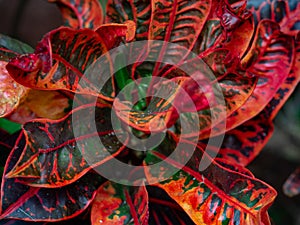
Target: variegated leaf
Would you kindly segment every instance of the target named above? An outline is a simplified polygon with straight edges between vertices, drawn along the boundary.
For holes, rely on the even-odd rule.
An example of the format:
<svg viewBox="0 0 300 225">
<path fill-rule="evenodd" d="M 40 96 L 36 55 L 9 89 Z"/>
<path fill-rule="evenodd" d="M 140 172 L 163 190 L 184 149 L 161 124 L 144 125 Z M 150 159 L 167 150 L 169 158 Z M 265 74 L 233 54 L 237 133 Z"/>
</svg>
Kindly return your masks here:
<svg viewBox="0 0 300 225">
<path fill-rule="evenodd" d="M 88 80 L 84 74 L 88 67 L 102 55 L 108 51 L 110 47 L 114 47 L 120 43 L 127 34 L 127 25 L 115 25 L 110 25 L 105 25 L 105 28 L 100 28 L 95 31 L 84 29 L 77 30 L 63 27 L 48 33 L 37 46 L 34 54 L 22 55 L 10 61 L 7 68 L 11 76 L 17 81 L 25 86 L 38 89 L 56 90 L 59 89 L 80 93 L 94 95 L 98 96 L 100 94 L 104 99 L 111 100 L 115 93 L 114 83 L 113 79 L 109 79 L 106 84 L 99 93 L 97 85 L 106 81 L 102 74 L 106 72 L 98 68 L 97 76 L 89 76 Z M 110 68 L 110 60 L 106 54 L 107 59 L 103 60 L 103 68 Z M 109 30 L 109 26 L 114 28 Z M 106 45 L 108 42 L 109 46 Z"/>
<path fill-rule="evenodd" d="M 247 121 L 234 129 L 229 131 L 225 133 L 224 139 L 220 148 L 210 145 L 207 146 L 207 150 L 214 152 L 218 152 L 217 158 L 225 159 L 234 164 L 246 166 L 258 155 L 269 140 L 273 132 L 273 123 L 269 120 L 265 120 L 261 113 L 259 115 Z"/>
<path fill-rule="evenodd" d="M 224 38 L 223 35 L 223 29 L 221 25 L 220 20 L 219 18 L 215 18 L 207 20 L 201 32 L 195 45 L 193 50 L 198 54 L 203 54 L 204 51 L 208 51 L 217 47 Z"/>
<path fill-rule="evenodd" d="M 111 108 L 106 105 L 100 105 L 96 106 L 93 104 L 78 107 L 63 118 L 55 121 L 43 119 L 36 120 L 26 123 L 23 127 L 26 143 L 21 156 L 15 166 L 6 175 L 7 178 L 22 178 L 28 185 L 39 187 L 60 187 L 73 183 L 89 171 L 95 166 L 100 165 L 119 153 L 123 149 L 123 145 L 114 134 L 119 131 L 122 136 L 127 135 L 121 130 L 113 130 L 111 123 Z M 89 115 L 96 115 L 92 120 Z M 97 130 L 93 130 L 94 122 Z M 75 129 L 77 133 L 73 133 Z M 99 145 L 99 137 L 101 141 Z"/>
<path fill-rule="evenodd" d="M 270 0 L 266 1 L 262 0 L 247 0 L 247 8 L 253 13 L 256 23 L 264 19 L 270 19 L 276 22 L 280 25 L 281 31 L 287 34 L 295 35 L 300 29 L 300 14 L 299 16 L 300 5 L 299 1 L 295 0 Z"/>
<path fill-rule="evenodd" d="M 74 28 L 78 29 L 81 28 L 88 28 L 93 29 L 97 28 L 101 25 L 102 25 L 104 18 L 103 11 L 100 3 L 99 0 L 77 0 L 73 1 L 63 0 L 48 0 L 51 2 L 56 3 L 60 10 L 62 14 L 64 22 L 65 25 Z"/>
<path fill-rule="evenodd" d="M 149 212 L 148 209 L 148 194 L 145 185 L 130 187 L 108 181 L 100 186 L 92 206 L 91 217 L 92 225 L 101 225 L 99 224 L 108 225 L 147 225 L 148 223 Z"/>
<path fill-rule="evenodd" d="M 16 219 L 21 219 L 27 221 L 51 221 L 51 222 L 69 219 L 78 215 L 86 209 L 94 198 L 97 189 L 103 181 L 101 177 L 94 173 L 88 173 L 88 174 L 72 184 L 58 189 L 51 189 L 35 187 L 30 187 L 26 185 L 22 184 L 22 180 L 14 178 L 9 178 L 3 176 L 1 191 L 1 200 L 0 219 L 5 219 L 9 218 Z M 12 153 L 9 158 L 5 168 L 5 175 L 14 167 L 22 152 L 25 142 L 23 133 L 21 134 L 18 140 L 19 145 L 15 146 Z"/>
<path fill-rule="evenodd" d="M 151 169 L 146 166 L 146 172 L 149 182 L 154 182 L 159 178 L 160 182 L 155 185 L 165 190 L 171 198 L 175 200 L 185 211 L 195 223 L 200 225 L 205 224 L 219 225 L 226 224 L 247 224 L 260 225 L 262 224 L 269 225 L 270 223 L 266 210 L 273 201 L 276 195 L 276 191 L 266 184 L 249 175 L 248 171 L 242 172 L 243 168 L 239 167 L 239 172 L 233 171 L 217 163 L 212 161 L 208 168 L 203 171 L 199 171 L 199 161 L 202 155 L 200 148 L 195 148 L 195 154 L 199 156 L 193 156 L 187 166 L 180 164 L 180 162 L 166 157 L 165 153 L 154 151 L 148 154 L 145 160 L 148 166 L 163 160 L 170 164 L 167 166 L 159 166 L 159 168 Z M 169 176 L 169 170 L 174 167 L 178 169 L 174 175 Z M 186 157 L 179 153 L 177 157 Z"/>
<path fill-rule="evenodd" d="M 278 25 L 276 23 L 269 21 L 262 21 L 259 25 L 255 40 L 251 49 L 243 60 L 243 63 L 246 68 L 246 73 L 250 76 L 255 76 L 259 78 L 257 85 L 245 104 L 244 104 L 228 118 L 226 123 L 227 129 L 231 129 L 239 125 L 245 121 L 253 117 L 263 110 L 276 93 L 277 91 L 288 76 L 293 65 L 294 55 L 294 39 L 290 36 L 280 33 Z"/>
<path fill-rule="evenodd" d="M 105 23 L 123 23 L 129 20 L 135 21 L 136 25 L 136 29 L 135 40 L 144 40 L 148 38 L 149 26 L 151 15 L 151 4 L 150 0 L 146 0 L 142 1 L 134 0 L 127 1 L 123 0 L 109 0 L 107 3 L 106 14 Z"/>
<path fill-rule="evenodd" d="M 298 38 L 295 44 L 295 56 L 294 60 L 293 67 L 289 74 L 280 87 L 273 98 L 268 104 L 263 111 L 264 115 L 264 117 L 271 119 L 270 120 L 274 119 L 277 114 L 287 100 L 293 92 L 300 80 L 300 34 L 299 32 L 298 37 Z"/>
<path fill-rule="evenodd" d="M 205 24 L 205 22 L 208 17 L 211 5 L 211 1 L 209 0 L 185 1 L 187 0 L 170 1 L 166 0 L 161 1 L 155 0 L 152 3 L 152 11 L 148 40 L 154 40 L 163 41 L 176 44 L 182 47 L 186 50 L 192 50 L 201 31 Z M 158 57 L 153 68 L 153 75 L 156 76 L 161 68 L 161 62 L 171 58 L 176 64 L 185 58 L 187 56 L 182 54 L 180 50 L 172 49 L 173 47 L 166 49 L 167 48 L 164 44 L 160 45 L 155 42 L 149 49 L 149 56 Z"/>
<path fill-rule="evenodd" d="M 18 106 L 20 102 L 26 95 L 29 89 L 19 84 L 13 80 L 6 69 L 7 62 L 3 61 L 0 61 L 0 117 L 4 117 L 8 115 L 14 111 Z"/>
</svg>

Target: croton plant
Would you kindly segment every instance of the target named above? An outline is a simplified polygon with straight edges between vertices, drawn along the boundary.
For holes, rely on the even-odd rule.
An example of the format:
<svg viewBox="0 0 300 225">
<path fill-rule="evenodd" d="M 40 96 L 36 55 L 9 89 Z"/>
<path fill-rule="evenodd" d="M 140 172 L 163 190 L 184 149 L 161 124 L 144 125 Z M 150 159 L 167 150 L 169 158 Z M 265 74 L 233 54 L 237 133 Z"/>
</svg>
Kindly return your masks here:
<svg viewBox="0 0 300 225">
<path fill-rule="evenodd" d="M 281 107 L 294 90 L 300 79 L 300 42 L 298 32 L 300 28 L 300 2 L 291 0 L 241 0 L 110 0 L 103 2 L 96 0 L 50 0 L 58 6 L 62 14 L 64 25 L 46 34 L 33 50 L 30 46 L 4 35 L 0 35 L 1 117 L 22 124 L 22 130 L 12 135 L 1 130 L 1 164 L 3 171 L 1 186 L 0 224 L 46 224 L 55 222 L 59 224 L 152 224 L 269 225 L 270 221 L 267 210 L 276 197 L 276 191 L 266 183 L 256 178 L 246 167 L 260 152 L 269 139 L 273 131 L 272 121 Z M 207 96 L 214 94 L 212 89 L 202 89 L 190 81 L 188 74 L 173 65 L 139 61 L 113 73 L 100 91 L 93 84 L 103 81 L 100 72 L 91 77 L 86 76 L 86 71 L 100 57 L 108 54 L 114 48 L 134 42 L 150 40 L 163 41 L 186 49 L 208 65 L 214 76 L 210 83 L 218 83 L 225 102 L 225 107 L 218 107 L 218 101 L 208 105 Z M 169 100 L 152 97 L 142 98 L 131 109 L 117 97 L 126 85 L 135 83 L 145 77 L 152 79 L 158 77 L 173 81 L 190 95 L 197 112 L 196 117 L 201 129 L 188 137 L 180 133 L 180 119 L 186 115 L 177 111 L 175 105 L 190 111 L 179 91 L 170 91 Z M 137 184 L 129 185 L 101 176 L 101 167 L 119 173 L 110 160 L 114 159 L 137 167 L 135 173 L 141 174 Z M 129 147 L 131 132 L 140 139 L 164 131 L 164 140 L 141 153 Z M 291 195 L 300 193 L 299 174 L 298 169 L 285 184 L 285 191 Z M 126 95 L 131 96 L 147 93 L 158 87 L 152 82 L 134 85 Z M 169 55 L 176 55 L 176 48 L 171 50 L 163 47 L 158 52 L 159 59 Z M 139 53 L 141 58 L 146 57 L 154 48 L 131 50 Z M 226 117 L 213 124 L 213 112 L 225 113 Z M 199 163 L 204 156 L 210 163 L 204 170 L 199 170 Z M 220 148 L 207 140 L 220 137 L 224 138 Z M 187 163 L 183 163 L 189 144 L 194 150 Z M 96 131 L 90 132 L 90 118 L 80 115 L 93 115 Z M 118 129 L 114 129 L 112 122 L 113 117 L 120 118 Z M 117 55 L 111 66 L 128 58 Z M 103 144 L 101 148 L 94 146 L 94 138 L 100 139 Z M 193 117 L 186 117 L 183 123 L 196 124 Z M 162 161 L 166 161 L 153 171 L 150 166 Z M 182 55 L 179 64 L 193 59 Z M 73 126 L 80 126 L 80 134 L 74 135 Z M 171 86 L 166 82 L 158 88 L 168 90 Z M 125 143 L 118 140 L 119 134 L 127 136 Z M 177 146 L 176 153 L 172 160 L 168 157 Z M 159 129 L 161 123 L 168 125 L 166 130 Z M 189 141 L 192 135 L 198 139 L 195 143 Z M 219 124 L 225 124 L 225 129 L 219 130 Z M 170 175 L 171 168 L 176 168 L 176 172 Z M 86 155 L 93 155 L 92 159 L 87 160 Z M 123 179 L 133 174 L 123 174 Z M 130 117 L 124 119 L 124 111 Z"/>
</svg>

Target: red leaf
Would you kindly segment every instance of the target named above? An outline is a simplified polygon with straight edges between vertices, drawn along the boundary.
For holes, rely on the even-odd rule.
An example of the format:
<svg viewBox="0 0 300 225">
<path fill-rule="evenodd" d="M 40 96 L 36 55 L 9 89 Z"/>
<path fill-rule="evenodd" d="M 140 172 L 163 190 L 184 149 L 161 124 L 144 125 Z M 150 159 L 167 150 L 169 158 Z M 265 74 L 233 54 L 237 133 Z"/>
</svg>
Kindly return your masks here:
<svg viewBox="0 0 300 225">
<path fill-rule="evenodd" d="M 223 47 L 229 49 L 234 54 L 235 54 L 241 58 L 244 54 L 248 48 L 251 41 L 251 38 L 254 33 L 254 24 L 252 16 L 251 18 L 241 22 L 241 24 L 235 29 L 227 35 L 227 39 L 222 46 Z"/>
<path fill-rule="evenodd" d="M 57 4 L 61 11 L 65 25 L 74 28 L 78 29 L 81 28 L 87 28 L 94 29 L 102 25 L 104 17 L 101 5 L 99 1 L 100 0 L 77 0 L 73 1 L 65 0 L 48 0 Z"/>
<path fill-rule="evenodd" d="M 125 37 L 127 42 L 129 42 L 133 40 L 135 36 L 135 29 L 136 31 L 135 23 L 129 20 L 124 22 L 124 24 L 105 24 L 98 28 L 96 31 L 100 36 L 104 36 L 103 40 L 105 44 L 108 49 L 111 49 L 118 46 L 121 43 L 115 40 L 117 40 L 121 37 Z"/>
<path fill-rule="evenodd" d="M 194 51 L 198 54 L 202 53 L 205 51 L 210 51 L 218 46 L 223 39 L 224 39 L 223 34 L 223 27 L 221 26 L 220 19 L 218 18 L 213 18 L 208 20 L 207 20 L 202 30 L 194 47 Z"/>
<path fill-rule="evenodd" d="M 227 129 L 231 129 L 239 125 L 245 121 L 253 117 L 263 110 L 276 93 L 289 74 L 293 64 L 294 54 L 294 41 L 292 37 L 283 34 L 279 32 L 279 27 L 274 23 L 270 21 L 262 21 L 259 25 L 253 46 L 250 51 L 243 60 L 243 64 L 247 66 L 247 75 L 259 77 L 257 85 L 245 104 L 244 104 L 228 118 L 226 123 Z"/>
<path fill-rule="evenodd" d="M 149 26 L 151 14 L 151 5 L 150 0 L 137 1 L 129 0 L 131 1 L 119 0 L 108 0 L 107 4 L 106 13 L 105 23 L 123 23 L 129 20 L 134 21 L 137 27 L 136 29 L 135 40 L 144 40 L 148 38 Z"/>
<path fill-rule="evenodd" d="M 223 43 L 220 45 L 225 48 L 230 49 L 233 54 L 241 58 L 246 51 L 251 41 L 251 38 L 254 32 L 254 25 L 253 18 L 250 12 L 246 8 L 246 1 L 240 1 L 236 3 L 230 5 L 228 1 L 221 1 L 218 8 L 215 10 L 217 15 L 220 19 L 221 23 L 225 30 L 223 34 L 224 38 Z"/>
<path fill-rule="evenodd" d="M 277 114 L 287 100 L 293 92 L 300 80 L 300 32 L 298 35 L 297 43 L 296 41 L 295 56 L 293 66 L 293 67 L 289 74 L 280 87 L 273 98 L 268 104 L 266 107 L 263 112 L 265 118 L 274 119 Z"/>
<path fill-rule="evenodd" d="M 11 60 L 7 67 L 10 74 L 16 81 L 28 87 L 39 89 L 55 90 L 60 89 L 84 94 L 99 95 L 97 85 L 102 82 L 104 71 L 99 70 L 98 76 L 88 77 L 93 80 L 88 80 L 84 75 L 87 68 L 103 54 L 107 52 L 109 48 L 118 45 L 127 34 L 126 30 L 129 25 L 105 25 L 105 28 L 99 28 L 97 32 L 87 29 L 76 30 L 62 27 L 47 34 L 38 45 L 34 54 L 29 54 L 20 56 Z M 102 89 L 100 95 L 107 100 L 112 100 L 115 94 L 115 91 L 113 79 L 110 79 L 105 88 L 105 94 Z M 105 68 L 110 68 L 110 61 L 108 57 L 108 66 Z M 111 41 L 106 43 L 107 39 Z M 78 86 L 80 80 L 81 86 Z M 104 29 L 105 32 L 100 31 Z"/>
<path fill-rule="evenodd" d="M 265 120 L 261 113 L 259 115 L 249 120 L 232 130 L 226 132 L 224 138 L 221 148 L 217 149 L 213 146 L 207 146 L 208 150 L 213 151 L 213 152 L 218 151 L 218 155 L 217 158 L 225 159 L 234 164 L 246 166 L 257 156 L 269 140 L 273 132 L 273 123 L 269 120 Z"/>
<path fill-rule="evenodd" d="M 129 187 L 108 181 L 99 187 L 97 194 L 92 206 L 91 217 L 92 225 L 104 224 L 105 225 L 122 225 L 126 224 L 143 225 L 148 225 L 148 218 L 149 214 L 148 209 L 148 194 L 145 185 Z"/>
<path fill-rule="evenodd" d="M 300 194 L 300 168 L 298 168 L 292 173 L 286 181 L 283 186 L 283 190 L 286 195 L 290 197 L 293 197 Z"/>
<path fill-rule="evenodd" d="M 148 39 L 174 43 L 183 47 L 187 50 L 191 50 L 194 46 L 201 31 L 205 24 L 205 22 L 208 17 L 211 5 L 211 1 L 209 0 L 187 1 L 181 0 L 169 2 L 165 0 L 154 0 L 152 3 L 152 13 L 150 22 Z M 170 49 L 167 50 L 165 45 L 161 45 L 157 46 L 157 43 L 154 43 L 149 50 L 149 54 L 151 57 L 153 51 L 156 58 L 158 57 L 153 70 L 153 76 L 158 75 L 160 69 L 161 61 L 168 58 L 175 58 L 174 61 L 178 63 L 186 57 L 178 51 Z"/>
<path fill-rule="evenodd" d="M 14 178 L 7 178 L 3 176 L 1 191 L 1 204 L 0 219 L 9 218 L 26 220 L 27 221 L 59 221 L 69 219 L 76 216 L 81 213 L 87 208 L 94 197 L 97 189 L 102 182 L 102 178 L 93 173 L 89 173 L 77 182 L 58 189 L 51 189 L 32 187 L 20 183 L 21 180 Z M 15 146 L 9 158 L 5 168 L 5 174 L 7 174 L 15 165 L 22 152 L 22 147 Z M 17 142 L 24 144 L 24 136 L 22 133 Z"/>
<path fill-rule="evenodd" d="M 264 19 L 270 19 L 277 22 L 281 26 L 281 31 L 287 34 L 295 35 L 300 29 L 299 25 L 300 21 L 300 16 L 299 12 L 300 8 L 300 3 L 296 0 L 289 0 L 285 1 L 279 0 L 271 0 L 267 1 L 263 0 L 248 0 L 247 6 L 249 10 L 253 13 L 256 23 Z"/>
<path fill-rule="evenodd" d="M 115 132 L 120 132 L 120 135 L 127 135 L 124 131 L 118 130 L 114 131 L 111 124 L 111 109 L 104 105 L 87 105 L 78 108 L 70 113 L 65 117 L 56 121 L 41 119 L 26 123 L 23 127 L 26 143 L 21 156 L 15 166 L 5 176 L 8 178 L 18 177 L 31 186 L 46 187 L 60 187 L 73 183 L 89 171 L 92 167 L 100 165 L 119 153 L 123 148 L 123 144 L 118 141 Z M 91 119 L 89 115 L 93 115 L 93 111 L 95 114 L 95 120 Z M 73 133 L 74 128 L 78 132 L 76 138 Z M 98 130 L 93 132 L 93 122 Z M 99 137 L 103 145 L 99 147 Z"/>
</svg>

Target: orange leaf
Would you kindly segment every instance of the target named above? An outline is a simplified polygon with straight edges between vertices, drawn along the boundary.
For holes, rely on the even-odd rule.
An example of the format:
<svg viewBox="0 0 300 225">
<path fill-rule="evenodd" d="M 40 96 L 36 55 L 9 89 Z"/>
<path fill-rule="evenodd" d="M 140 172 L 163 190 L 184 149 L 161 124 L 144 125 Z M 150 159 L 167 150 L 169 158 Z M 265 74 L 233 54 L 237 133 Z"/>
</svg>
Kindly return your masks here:
<svg viewBox="0 0 300 225">
<path fill-rule="evenodd" d="M 6 69 L 7 62 L 1 61 L 0 62 L 0 104 L 1 102 L 0 109 L 0 117 L 2 117 L 6 116 L 12 112 L 19 104 L 21 100 L 26 94 L 28 89 L 21 85 L 15 82 L 10 76 L 7 70 Z"/>
<path fill-rule="evenodd" d="M 44 118 L 56 120 L 61 118 L 67 114 L 67 110 L 70 106 L 69 98 L 57 91 L 46 91 L 30 89 L 25 99 L 18 107 L 10 116 L 9 119 L 22 124 L 32 119 L 37 118 Z"/>
</svg>

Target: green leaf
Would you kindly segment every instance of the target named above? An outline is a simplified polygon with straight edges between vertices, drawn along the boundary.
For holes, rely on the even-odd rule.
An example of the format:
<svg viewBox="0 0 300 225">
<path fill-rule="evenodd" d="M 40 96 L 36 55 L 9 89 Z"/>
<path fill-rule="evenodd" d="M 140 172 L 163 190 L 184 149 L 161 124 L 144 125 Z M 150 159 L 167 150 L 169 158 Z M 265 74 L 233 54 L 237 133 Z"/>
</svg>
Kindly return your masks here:
<svg viewBox="0 0 300 225">
<path fill-rule="evenodd" d="M 21 129 L 21 125 L 17 123 L 15 123 L 4 118 L 1 118 L 0 121 L 0 128 L 4 129 L 5 130 L 11 134 L 12 134 Z"/>
<path fill-rule="evenodd" d="M 9 61 L 9 59 L 16 56 L 20 54 L 32 53 L 33 52 L 33 48 L 28 45 L 10 37 L 2 34 L 0 34 L 0 61 Z"/>
</svg>

